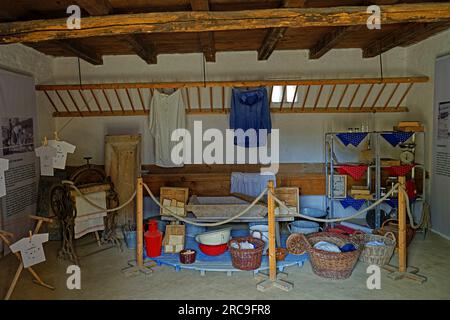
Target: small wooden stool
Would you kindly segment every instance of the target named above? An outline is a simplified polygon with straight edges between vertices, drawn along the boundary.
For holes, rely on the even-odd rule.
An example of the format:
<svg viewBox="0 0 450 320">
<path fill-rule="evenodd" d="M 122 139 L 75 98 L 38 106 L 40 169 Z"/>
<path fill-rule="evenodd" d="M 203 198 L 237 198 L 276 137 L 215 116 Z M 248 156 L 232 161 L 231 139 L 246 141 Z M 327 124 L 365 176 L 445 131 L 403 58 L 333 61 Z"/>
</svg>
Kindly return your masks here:
<svg viewBox="0 0 450 320">
<path fill-rule="evenodd" d="M 12 282 L 10 286 L 4 299 L 9 300 L 16 286 L 20 276 L 24 268 L 21 256 L 19 252 L 16 252 L 15 255 L 20 263 L 15 274 Z M 49 223 L 53 221 L 52 219 L 38 216 L 30 215 L 30 218 L 37 221 L 33 234 L 37 234 L 39 231 L 43 223 L 45 222 Z M 33 282 L 49 289 L 53 290 L 55 288 L 43 282 L 36 272 L 31 267 L 25 268 L 30 272 L 34 279 Z M 8 232 L 0 230 L 0 237 L 8 247 L 11 245 L 11 240 L 14 235 Z"/>
</svg>

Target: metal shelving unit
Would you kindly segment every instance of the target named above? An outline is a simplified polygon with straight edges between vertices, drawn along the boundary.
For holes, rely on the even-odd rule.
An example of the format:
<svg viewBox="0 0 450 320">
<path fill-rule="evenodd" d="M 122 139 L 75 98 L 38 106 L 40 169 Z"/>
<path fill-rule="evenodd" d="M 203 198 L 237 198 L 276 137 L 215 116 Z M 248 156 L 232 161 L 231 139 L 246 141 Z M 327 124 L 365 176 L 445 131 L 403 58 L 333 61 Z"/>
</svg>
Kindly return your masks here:
<svg viewBox="0 0 450 320">
<path fill-rule="evenodd" d="M 400 144 L 395 147 L 389 144 L 382 136 L 382 134 L 391 133 L 395 131 L 370 131 L 361 143 L 367 139 L 370 139 L 370 144 L 373 151 L 373 156 L 372 163 L 368 165 L 368 169 L 366 175 L 366 183 L 369 189 L 372 190 L 373 200 L 366 200 L 366 202 L 374 202 L 378 200 L 382 197 L 381 191 L 382 183 L 382 170 L 390 166 L 381 166 L 381 160 L 383 155 L 389 148 L 396 149 L 398 153 L 401 149 Z M 343 133 L 350 133 L 348 132 L 327 132 L 325 135 L 325 162 L 326 208 L 329 218 L 336 218 L 335 213 L 337 201 L 342 200 L 342 198 L 335 198 L 334 191 L 330 186 L 334 185 L 334 178 L 337 173 L 334 171 L 341 165 L 351 165 L 364 164 L 357 162 L 339 162 L 335 153 L 336 147 L 336 143 L 341 143 L 337 135 Z M 414 132 L 411 137 L 404 142 L 414 144 L 413 152 L 415 157 L 414 162 L 415 165 L 410 173 L 411 179 L 417 179 L 418 170 L 421 170 L 422 176 L 422 192 L 417 195 L 416 201 L 425 201 L 426 187 L 426 169 L 425 145 L 426 139 L 425 132 Z M 379 204 L 375 209 L 375 225 L 378 229 L 381 224 L 381 213 Z M 357 151 L 361 149 L 351 146 L 344 146 L 344 148 L 352 148 Z M 419 143 L 421 144 L 421 151 L 419 155 L 417 151 Z"/>
</svg>

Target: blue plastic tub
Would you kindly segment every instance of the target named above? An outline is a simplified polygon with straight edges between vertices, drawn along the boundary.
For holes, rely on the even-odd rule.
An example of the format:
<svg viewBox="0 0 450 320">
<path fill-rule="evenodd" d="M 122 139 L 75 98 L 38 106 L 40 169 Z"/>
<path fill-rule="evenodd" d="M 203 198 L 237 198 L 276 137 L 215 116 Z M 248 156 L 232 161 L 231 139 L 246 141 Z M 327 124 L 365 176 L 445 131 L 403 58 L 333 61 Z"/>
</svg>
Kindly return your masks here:
<svg viewBox="0 0 450 320">
<path fill-rule="evenodd" d="M 248 224 L 249 228 L 253 226 L 260 225 L 268 225 L 268 222 L 249 222 Z"/>
<path fill-rule="evenodd" d="M 315 232 L 318 232 L 320 228 L 319 224 L 316 222 L 304 220 L 297 220 L 299 221 L 294 221 L 288 224 L 288 228 L 291 233 L 300 233 L 307 234 Z"/>
<path fill-rule="evenodd" d="M 127 248 L 132 249 L 136 249 L 136 231 L 123 231 L 124 238 Z"/>
<path fill-rule="evenodd" d="M 304 208 L 300 208 L 300 214 L 311 217 L 318 218 L 325 216 L 327 213 L 324 211 L 319 209 L 306 207 L 302 207 Z"/>
</svg>

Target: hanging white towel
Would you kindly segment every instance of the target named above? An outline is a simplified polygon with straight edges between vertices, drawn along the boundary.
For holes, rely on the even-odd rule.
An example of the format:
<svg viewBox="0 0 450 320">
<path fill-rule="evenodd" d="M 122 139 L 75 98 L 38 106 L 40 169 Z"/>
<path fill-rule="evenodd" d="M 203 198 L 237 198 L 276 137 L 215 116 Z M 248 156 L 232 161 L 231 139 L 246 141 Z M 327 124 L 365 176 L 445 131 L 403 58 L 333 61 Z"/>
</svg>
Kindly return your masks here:
<svg viewBox="0 0 450 320">
<path fill-rule="evenodd" d="M 149 128 L 151 133 L 155 140 L 155 165 L 163 167 L 178 167 L 183 165 L 175 164 L 172 160 L 171 155 L 172 149 L 179 143 L 176 141 L 171 141 L 171 136 L 175 129 L 185 129 L 185 109 L 180 89 L 169 95 L 155 90 L 151 101 L 149 119 Z"/>
<path fill-rule="evenodd" d="M 76 196 L 76 204 L 77 216 L 75 220 L 75 240 L 83 236 L 88 233 L 96 231 L 100 231 L 105 229 L 104 218 L 107 214 L 106 212 L 97 213 L 92 215 L 89 214 L 100 211 L 99 209 L 93 206 L 80 196 Z M 99 207 L 106 208 L 106 193 L 104 191 L 84 195 Z"/>
<path fill-rule="evenodd" d="M 267 187 L 268 181 L 272 180 L 274 183 L 274 187 L 276 187 L 276 176 L 273 174 L 265 174 L 263 175 L 259 173 L 249 173 L 233 172 L 231 175 L 231 188 L 230 192 L 244 194 L 249 196 L 256 197 Z"/>
</svg>

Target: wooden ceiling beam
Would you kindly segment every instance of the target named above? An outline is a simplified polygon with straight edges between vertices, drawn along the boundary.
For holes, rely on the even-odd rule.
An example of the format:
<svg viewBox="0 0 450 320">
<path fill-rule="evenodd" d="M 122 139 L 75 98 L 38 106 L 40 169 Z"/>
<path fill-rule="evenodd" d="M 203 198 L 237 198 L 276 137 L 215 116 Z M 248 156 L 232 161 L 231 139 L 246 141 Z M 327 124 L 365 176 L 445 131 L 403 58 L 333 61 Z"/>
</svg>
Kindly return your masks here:
<svg viewBox="0 0 450 320">
<path fill-rule="evenodd" d="M 198 34 L 200 47 L 202 51 L 207 62 L 216 62 L 216 56 L 215 41 L 213 32 L 202 32 Z M 208 0 L 190 0 L 191 7 L 193 11 L 210 11 L 209 2 Z"/>
<path fill-rule="evenodd" d="M 96 65 L 103 65 L 103 60 L 101 56 L 93 50 L 79 43 L 72 40 L 65 40 L 63 41 L 54 41 L 54 43 L 61 47 L 65 50 L 70 52 L 76 56 L 86 61 L 91 64 Z"/>
<path fill-rule="evenodd" d="M 422 23 L 412 26 L 409 24 L 402 27 L 370 43 L 363 48 L 363 58 L 369 58 L 377 56 L 398 46 L 403 46 L 413 44 L 415 40 L 424 36 L 428 36 L 431 33 L 442 31 L 450 27 L 450 22 L 439 22 L 435 23 L 427 23 L 429 24 Z"/>
<path fill-rule="evenodd" d="M 157 64 L 157 59 L 156 52 L 154 46 L 151 44 L 145 44 L 140 35 L 135 34 L 125 35 L 124 39 L 133 49 L 134 52 L 148 64 Z M 110 4 L 109 0 L 76 0 L 77 4 L 86 11 L 92 16 L 104 16 L 112 13 L 113 9 L 112 5 Z"/>
<path fill-rule="evenodd" d="M 153 45 L 154 44 L 146 43 L 144 41 L 140 35 L 135 35 L 131 34 L 125 36 L 125 41 L 132 47 L 136 54 L 148 64 L 157 64 L 157 58 L 156 51 Z"/>
<path fill-rule="evenodd" d="M 234 11 L 174 12 L 112 15 L 97 17 L 84 17 L 82 23 L 82 28 L 74 30 L 67 29 L 66 19 L 58 19 L 0 23 L 0 43 L 35 42 L 64 39 L 144 33 L 200 32 L 234 30 L 246 30 L 291 27 L 297 28 L 306 27 L 332 27 L 356 25 L 365 25 L 370 14 L 366 12 L 367 7 L 359 6 L 351 6 L 347 7 L 307 8 L 295 8 Z M 402 23 L 426 23 L 446 21 L 450 21 L 450 6 L 446 3 L 416 3 L 412 4 L 404 4 L 380 6 L 382 12 L 381 21 L 382 25 Z"/>
<path fill-rule="evenodd" d="M 110 14 L 113 10 L 113 8 L 109 1 L 110 0 L 75 0 L 76 4 L 77 4 L 92 16 L 101 16 Z"/>
<path fill-rule="evenodd" d="M 318 59 L 324 55 L 333 48 L 343 39 L 350 33 L 359 29 L 359 26 L 351 26 L 349 27 L 341 27 L 333 28 L 333 30 L 322 37 L 309 51 L 309 59 Z"/>
<path fill-rule="evenodd" d="M 258 50 L 258 60 L 267 60 L 275 49 L 278 43 L 284 36 L 288 28 L 272 28 L 268 30 L 260 48 Z M 301 8 L 305 6 L 307 0 L 284 0 L 281 8 Z"/>
</svg>

